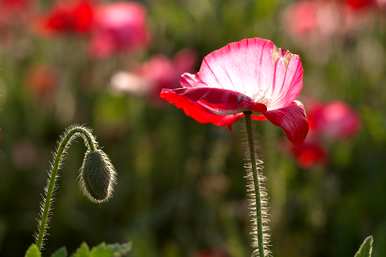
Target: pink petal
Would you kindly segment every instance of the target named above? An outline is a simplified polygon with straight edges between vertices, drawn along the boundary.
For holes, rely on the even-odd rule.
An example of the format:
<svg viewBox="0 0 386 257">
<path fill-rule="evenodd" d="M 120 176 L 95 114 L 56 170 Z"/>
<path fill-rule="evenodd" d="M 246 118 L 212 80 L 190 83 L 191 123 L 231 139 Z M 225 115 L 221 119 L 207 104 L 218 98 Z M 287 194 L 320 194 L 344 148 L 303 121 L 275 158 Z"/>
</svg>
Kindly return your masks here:
<svg viewBox="0 0 386 257">
<path fill-rule="evenodd" d="M 282 128 L 285 132 L 289 140 L 296 144 L 302 143 L 308 131 L 308 124 L 305 113 L 304 106 L 298 101 L 294 101 L 290 106 L 282 108 L 277 110 L 271 111 L 267 111 L 265 114 L 266 118 L 276 125 Z"/>
<path fill-rule="evenodd" d="M 180 83 L 182 87 L 197 87 L 201 86 L 202 87 L 207 87 L 207 85 L 201 81 L 199 77 L 196 74 L 184 73 L 180 76 Z"/>
<path fill-rule="evenodd" d="M 183 79 L 183 85 L 197 86 L 197 84 L 205 84 L 209 87 L 225 89 L 235 91 L 250 97 L 255 101 L 266 105 L 269 110 L 279 109 L 290 104 L 295 100 L 303 86 L 303 71 L 299 56 L 276 47 L 271 41 L 259 38 L 251 38 L 232 43 L 207 55 L 204 59 L 200 69 L 196 76 L 189 76 L 185 75 Z"/>
<path fill-rule="evenodd" d="M 160 94 L 160 97 L 184 111 L 186 115 L 191 117 L 197 121 L 204 124 L 209 123 L 219 126 L 231 127 L 233 123 L 243 117 L 243 113 L 230 114 L 226 115 L 222 115 L 216 114 L 207 109 L 206 105 L 192 100 L 191 97 L 195 98 L 194 97 L 194 92 L 190 97 L 188 92 L 188 94 L 184 95 L 185 92 L 180 89 L 163 89 Z"/>
</svg>

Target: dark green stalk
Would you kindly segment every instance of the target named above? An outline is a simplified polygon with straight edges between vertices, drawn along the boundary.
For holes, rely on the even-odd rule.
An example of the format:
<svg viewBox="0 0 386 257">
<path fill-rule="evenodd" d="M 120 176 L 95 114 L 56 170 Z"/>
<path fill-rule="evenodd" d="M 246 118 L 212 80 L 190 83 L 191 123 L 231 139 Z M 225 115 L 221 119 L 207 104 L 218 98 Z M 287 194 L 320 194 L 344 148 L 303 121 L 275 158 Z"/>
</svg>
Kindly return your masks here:
<svg viewBox="0 0 386 257">
<path fill-rule="evenodd" d="M 71 127 L 64 132 L 64 134 L 60 140 L 56 151 L 53 157 L 53 164 L 52 164 L 49 172 L 49 176 L 45 190 L 45 197 L 42 198 L 40 217 L 38 223 L 38 229 L 35 243 L 41 251 L 47 232 L 48 226 L 50 213 L 52 208 L 52 204 L 54 196 L 58 174 L 65 157 L 67 149 L 75 138 L 81 137 L 89 150 L 92 151 L 97 151 L 97 145 L 96 141 L 94 137 L 89 130 L 85 128 L 80 126 Z"/>
<path fill-rule="evenodd" d="M 249 150 L 249 155 L 252 171 L 253 181 L 253 185 L 255 204 L 254 208 L 256 212 L 255 219 L 256 217 L 257 233 L 258 249 L 259 257 L 265 257 L 264 244 L 264 236 L 263 225 L 261 192 L 260 185 L 259 176 L 259 172 L 257 168 L 255 147 L 253 131 L 251 123 L 251 112 L 245 112 L 245 121 L 247 134 L 247 138 Z M 251 229 L 254 230 L 256 228 Z"/>
</svg>

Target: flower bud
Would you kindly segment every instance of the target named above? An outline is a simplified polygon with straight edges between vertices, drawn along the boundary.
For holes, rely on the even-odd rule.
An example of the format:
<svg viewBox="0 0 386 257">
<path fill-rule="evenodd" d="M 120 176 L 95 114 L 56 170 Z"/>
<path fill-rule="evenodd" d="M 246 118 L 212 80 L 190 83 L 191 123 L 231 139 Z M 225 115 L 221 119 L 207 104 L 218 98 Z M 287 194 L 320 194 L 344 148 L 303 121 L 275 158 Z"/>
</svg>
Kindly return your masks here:
<svg viewBox="0 0 386 257">
<path fill-rule="evenodd" d="M 99 203 L 107 200 L 111 197 L 115 180 L 115 170 L 108 157 L 103 151 L 98 149 L 94 151 L 87 151 L 85 155 L 81 169 L 80 176 L 80 183 L 82 190 L 85 194 L 91 201 Z"/>
</svg>

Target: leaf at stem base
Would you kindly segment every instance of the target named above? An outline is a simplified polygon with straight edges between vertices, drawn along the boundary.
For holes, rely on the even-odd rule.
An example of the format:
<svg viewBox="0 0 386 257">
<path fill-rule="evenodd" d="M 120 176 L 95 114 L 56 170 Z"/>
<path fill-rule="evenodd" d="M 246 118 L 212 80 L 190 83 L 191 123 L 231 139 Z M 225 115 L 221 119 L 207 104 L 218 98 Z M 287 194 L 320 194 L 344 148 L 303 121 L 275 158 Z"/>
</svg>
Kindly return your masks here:
<svg viewBox="0 0 386 257">
<path fill-rule="evenodd" d="M 356 253 L 354 257 L 372 257 L 373 245 L 373 241 L 374 241 L 372 236 L 368 236 L 363 242 L 360 247 L 359 249 Z"/>
</svg>

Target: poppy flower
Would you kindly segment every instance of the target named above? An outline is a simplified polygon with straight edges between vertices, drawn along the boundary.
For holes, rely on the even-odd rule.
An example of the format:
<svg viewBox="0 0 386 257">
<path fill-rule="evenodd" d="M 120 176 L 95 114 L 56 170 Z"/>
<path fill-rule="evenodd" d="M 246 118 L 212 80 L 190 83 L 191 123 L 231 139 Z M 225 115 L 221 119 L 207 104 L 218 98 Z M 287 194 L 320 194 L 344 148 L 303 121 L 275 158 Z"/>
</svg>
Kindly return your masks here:
<svg viewBox="0 0 386 257">
<path fill-rule="evenodd" d="M 115 53 L 124 51 L 128 52 L 142 48 L 148 45 L 150 37 L 150 34 L 147 27 L 146 14 L 145 8 L 141 4 L 132 2 L 117 2 L 115 3 L 102 5 L 97 8 L 95 19 L 95 28 L 91 42 L 90 50 L 92 55 L 96 57 L 107 57 Z"/>
<path fill-rule="evenodd" d="M 124 91 L 136 95 L 147 95 L 159 101 L 159 94 L 162 88 L 174 88 L 178 87 L 180 75 L 185 71 L 190 71 L 193 69 L 196 59 L 196 55 L 194 51 L 190 49 L 183 49 L 176 54 L 173 59 L 160 54 L 153 56 L 150 60 L 144 63 L 132 72 L 120 72 L 114 75 L 111 82 L 113 88 L 118 91 Z"/>
<path fill-rule="evenodd" d="M 321 135 L 333 139 L 344 139 L 350 137 L 354 135 L 359 131 L 360 125 L 360 121 L 358 116 L 348 105 L 341 101 L 334 101 L 329 103 L 323 104 L 316 104 L 310 107 L 310 109 L 308 117 L 309 121 L 310 129 L 313 134 Z"/>
<path fill-rule="evenodd" d="M 367 9 L 375 6 L 376 4 L 376 0 L 345 0 L 345 4 L 350 8 L 355 11 L 359 11 Z"/>
<path fill-rule="evenodd" d="M 299 56 L 283 49 L 277 48 L 272 41 L 260 38 L 251 38 L 231 43 L 209 54 L 204 58 L 198 73 L 194 74 L 185 73 L 181 75 L 180 81 L 181 87 L 173 89 L 162 89 L 160 97 L 184 111 L 189 116 L 201 123 L 209 123 L 219 126 L 225 126 L 229 127 L 236 121 L 244 116 L 244 112 L 253 112 L 253 119 L 260 120 L 267 119 L 284 130 L 288 138 L 294 143 L 301 143 L 308 132 L 308 125 L 304 108 L 302 104 L 296 100 L 303 86 L 303 69 Z"/>
<path fill-rule="evenodd" d="M 88 0 L 83 0 L 74 3 L 66 4 L 62 3 L 54 7 L 46 16 L 41 19 L 41 28 L 43 33 L 65 34 L 72 33 L 76 33 L 80 34 L 87 33 L 91 31 L 93 27 L 94 12 L 94 8 Z"/>
</svg>

